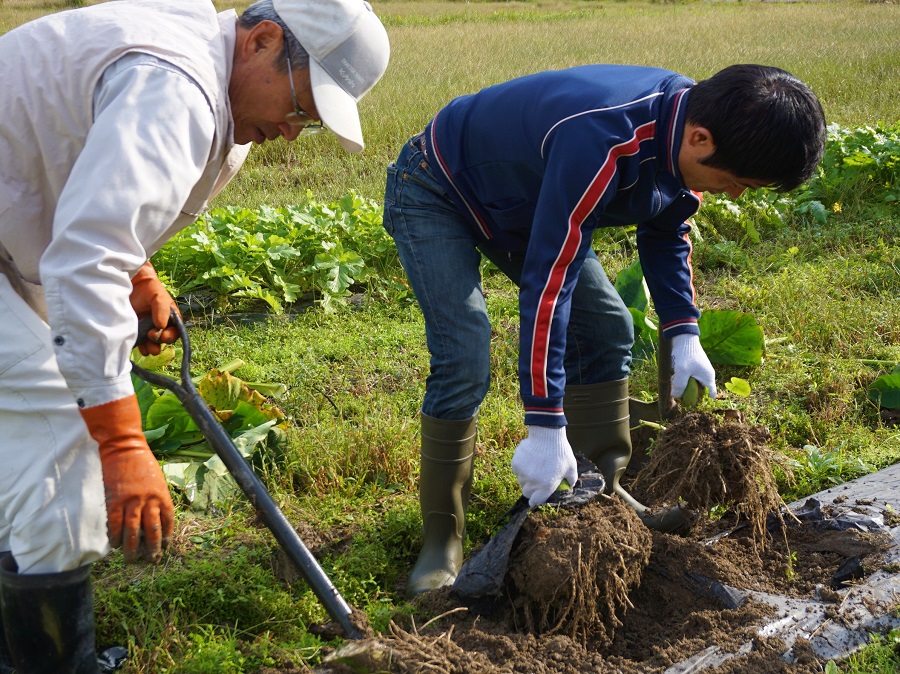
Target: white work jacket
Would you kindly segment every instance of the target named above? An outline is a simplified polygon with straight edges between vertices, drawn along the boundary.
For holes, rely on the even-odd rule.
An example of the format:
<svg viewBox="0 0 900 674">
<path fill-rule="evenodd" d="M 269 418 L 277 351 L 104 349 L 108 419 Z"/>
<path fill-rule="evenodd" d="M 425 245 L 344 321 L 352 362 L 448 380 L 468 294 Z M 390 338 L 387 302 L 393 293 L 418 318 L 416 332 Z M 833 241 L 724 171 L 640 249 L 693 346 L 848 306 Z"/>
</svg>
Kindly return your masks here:
<svg viewBox="0 0 900 674">
<path fill-rule="evenodd" d="M 59 368 L 80 406 L 91 407 L 132 394 L 129 357 L 137 332 L 137 321 L 130 306 L 131 276 L 176 232 L 193 222 L 216 192 L 228 182 L 246 158 L 249 146 L 235 146 L 228 93 L 236 30 L 236 14 L 231 10 L 217 14 L 210 0 L 121 0 L 50 15 L 19 27 L 0 37 L 0 244 L 6 249 L 25 281 L 42 287 Z"/>
</svg>

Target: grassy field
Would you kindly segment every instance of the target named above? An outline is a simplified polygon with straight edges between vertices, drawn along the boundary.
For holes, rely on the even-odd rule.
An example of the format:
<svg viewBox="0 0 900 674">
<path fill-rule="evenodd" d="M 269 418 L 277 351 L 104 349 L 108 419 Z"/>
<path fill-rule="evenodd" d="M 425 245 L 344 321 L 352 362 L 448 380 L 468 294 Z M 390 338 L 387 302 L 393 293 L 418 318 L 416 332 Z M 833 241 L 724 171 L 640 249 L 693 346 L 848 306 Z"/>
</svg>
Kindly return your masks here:
<svg viewBox="0 0 900 674">
<path fill-rule="evenodd" d="M 807 81 L 821 98 L 828 120 L 847 126 L 897 119 L 900 84 L 900 55 L 896 37 L 900 32 L 900 12 L 895 5 L 864 3 L 718 3 L 656 4 L 621 2 L 572 2 L 453 3 L 383 2 L 374 5 L 387 24 L 392 44 L 392 63 L 382 83 L 363 100 L 361 107 L 367 150 L 359 156 L 341 154 L 335 139 L 318 135 L 292 147 L 278 142 L 255 151 L 248 168 L 219 198 L 219 203 L 288 204 L 308 189 L 321 198 L 335 198 L 348 186 L 379 201 L 383 195 L 384 165 L 395 157 L 406 138 L 419 131 L 449 99 L 522 74 L 590 62 L 628 63 L 666 67 L 700 80 L 729 64 L 740 62 L 775 64 Z"/>
<path fill-rule="evenodd" d="M 807 81 L 821 98 L 828 120 L 847 128 L 900 120 L 900 9 L 899 5 L 863 2 L 805 3 L 737 2 L 644 3 L 556 0 L 549 2 L 376 2 L 393 44 L 389 73 L 360 105 L 367 146 L 361 155 L 347 155 L 327 133 L 289 145 L 279 141 L 255 148 L 244 170 L 213 204 L 246 207 L 292 205 L 308 193 L 327 202 L 353 189 L 381 202 L 385 166 L 442 105 L 455 96 L 525 73 L 595 61 L 664 66 L 700 79 L 735 61 L 779 65 Z M 277 501 L 300 530 L 349 604 L 366 612 L 375 629 L 384 629 L 393 613 L 408 610 L 401 588 L 421 542 L 416 486 L 418 414 L 428 363 L 420 314 L 412 302 L 373 302 L 331 315 L 315 310 L 254 325 L 228 324 L 191 330 L 197 374 L 236 357 L 247 362 L 237 373 L 245 380 L 282 382 L 289 390 L 278 403 L 291 418 L 289 451 L 261 467 Z M 900 362 L 900 214 L 869 211 L 865 202 L 818 225 L 765 229 L 760 243 L 749 243 L 738 230 L 707 231 L 695 248 L 696 282 L 702 308 L 736 308 L 756 315 L 769 343 L 762 367 L 721 369 L 720 382 L 737 375 L 751 382 L 750 397 L 725 396 L 714 405 L 739 407 L 750 421 L 770 428 L 775 449 L 801 462 L 813 454 L 832 458 L 828 465 L 812 462 L 781 484 L 786 499 L 800 498 L 838 480 L 900 461 L 900 430 L 884 423 L 863 388 L 885 369 L 867 361 Z M 125 673 L 251 672 L 292 662 L 315 664 L 330 643 L 305 628 L 326 614 L 302 581 L 295 583 L 275 554 L 273 541 L 240 498 L 201 515 L 181 507 L 175 546 L 161 566 L 125 566 L 116 552 L 94 569 L 100 643 L 129 645 L 132 656 Z M 514 289 L 500 277 L 485 279 L 495 337 L 493 386 L 483 406 L 468 536 L 475 543 L 519 495 L 508 461 L 523 432 L 516 377 L 517 304 Z M 0 0 L 0 33 L 39 15 L 65 8 L 67 3 Z M 840 665 L 842 672 L 888 674 L 896 665 L 888 646 L 875 645 L 867 656 Z M 598 242 L 601 259 L 611 276 L 632 261 L 629 242 L 612 238 Z M 653 396 L 655 365 L 647 361 L 634 372 L 635 394 Z"/>
</svg>

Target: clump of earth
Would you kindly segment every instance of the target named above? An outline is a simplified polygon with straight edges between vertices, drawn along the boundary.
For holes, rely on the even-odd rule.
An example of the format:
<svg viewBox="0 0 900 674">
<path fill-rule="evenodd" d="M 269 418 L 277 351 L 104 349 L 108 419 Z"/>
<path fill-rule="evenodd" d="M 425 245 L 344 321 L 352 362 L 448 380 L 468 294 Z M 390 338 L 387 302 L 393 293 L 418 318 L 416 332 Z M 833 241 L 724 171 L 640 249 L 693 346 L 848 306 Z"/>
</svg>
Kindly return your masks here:
<svg viewBox="0 0 900 674">
<path fill-rule="evenodd" d="M 511 552 L 501 599 L 475 610 L 446 587 L 417 597 L 415 616 L 395 616 L 388 632 L 353 641 L 327 657 L 317 673 L 572 674 L 657 674 L 713 646 L 740 655 L 708 673 L 813 674 L 825 666 L 803 639 L 792 644 L 793 663 L 781 657 L 788 647 L 778 638 L 759 636 L 758 628 L 773 609 L 751 600 L 730 603 L 708 590 L 710 582 L 799 598 L 816 596 L 827 601 L 838 570 L 851 556 L 870 572 L 878 568 L 885 545 L 877 536 L 852 530 L 824 532 L 781 513 L 783 504 L 776 490 L 766 430 L 696 411 L 676 418 L 656 439 L 649 457 L 629 486 L 647 504 L 655 507 L 679 501 L 705 514 L 717 507 L 724 515 L 715 520 L 701 516 L 692 531 L 673 535 L 650 531 L 618 497 L 604 497 L 573 509 L 538 508 L 528 516 Z M 840 594 L 832 591 L 833 601 L 840 603 Z"/>
<path fill-rule="evenodd" d="M 765 546 L 767 535 L 766 528 L 768 517 L 780 515 L 783 503 L 771 467 L 775 456 L 766 443 L 772 438 L 767 428 L 748 426 L 738 419 L 726 419 L 720 422 L 714 415 L 689 411 L 667 428 L 660 440 L 660 447 L 652 452 L 650 459 L 637 475 L 631 488 L 639 497 L 655 503 L 683 503 L 694 512 L 707 512 L 716 507 L 727 508 L 737 520 L 748 524 L 755 539 L 760 545 Z"/>
</svg>

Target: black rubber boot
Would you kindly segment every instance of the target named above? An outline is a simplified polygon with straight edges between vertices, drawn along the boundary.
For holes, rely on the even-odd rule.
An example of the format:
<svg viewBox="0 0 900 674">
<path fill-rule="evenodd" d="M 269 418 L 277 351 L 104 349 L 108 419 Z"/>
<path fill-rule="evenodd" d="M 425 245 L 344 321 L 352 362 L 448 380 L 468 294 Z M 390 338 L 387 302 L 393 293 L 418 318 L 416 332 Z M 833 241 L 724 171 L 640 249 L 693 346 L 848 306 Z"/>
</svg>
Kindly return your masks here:
<svg viewBox="0 0 900 674">
<path fill-rule="evenodd" d="M 690 519 L 687 513 L 680 505 L 652 511 L 638 501 L 621 486 L 620 481 L 630 461 L 632 450 L 630 428 L 628 378 L 615 381 L 585 385 L 571 385 L 566 388 L 564 400 L 564 411 L 568 423 L 566 434 L 575 454 L 580 454 L 594 463 L 606 481 L 606 492 L 618 494 L 635 511 L 648 528 L 664 532 L 673 532 L 688 526 Z"/>
<path fill-rule="evenodd" d="M 408 580 L 406 593 L 408 597 L 453 584 L 463 561 L 463 545 L 465 533 L 465 518 L 472 478 L 476 435 L 476 417 L 459 421 L 442 420 L 421 414 L 421 427 L 420 504 L 423 522 L 423 547 Z"/>
<path fill-rule="evenodd" d="M 0 561 L 0 614 L 3 620 L 12 662 L 18 674 L 100 674 L 95 648 L 95 623 L 89 565 L 63 573 L 20 575 L 11 554 Z"/>
<path fill-rule="evenodd" d="M 0 612 L 0 674 L 13 674 L 14 671 L 4 629 L 4 622 L 2 616 L 2 612 Z M 0 552 L 0 565 L 6 558 L 12 556 L 9 551 Z M 0 587 L 0 597 L 2 597 L 2 587 Z"/>
</svg>

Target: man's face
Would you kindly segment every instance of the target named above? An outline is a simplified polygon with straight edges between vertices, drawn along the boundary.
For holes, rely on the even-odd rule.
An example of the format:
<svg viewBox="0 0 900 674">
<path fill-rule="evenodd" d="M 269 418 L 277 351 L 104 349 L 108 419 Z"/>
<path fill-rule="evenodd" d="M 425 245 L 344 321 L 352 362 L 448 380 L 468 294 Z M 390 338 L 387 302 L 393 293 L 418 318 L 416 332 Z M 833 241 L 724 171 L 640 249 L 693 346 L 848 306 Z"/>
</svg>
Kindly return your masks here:
<svg viewBox="0 0 900 674">
<path fill-rule="evenodd" d="M 766 181 L 743 178 L 723 169 L 711 167 L 701 163 L 715 152 L 715 146 L 712 136 L 706 128 L 686 123 L 678 158 L 678 167 L 685 186 L 692 191 L 716 194 L 725 193 L 736 199 L 747 189 L 755 189 L 768 185 L 771 181 Z"/>
<path fill-rule="evenodd" d="M 731 198 L 736 199 L 747 189 L 756 189 L 766 186 L 769 182 L 742 178 L 726 170 L 707 166 L 696 160 L 692 160 L 683 164 L 679 162 L 683 181 L 688 189 L 697 192 L 705 192 L 713 194 L 727 193 Z"/>
<path fill-rule="evenodd" d="M 289 141 L 295 140 L 303 128 L 289 124 L 286 117 L 295 110 L 290 80 L 283 62 L 281 30 L 276 24 L 264 21 L 249 31 L 239 31 L 229 92 L 232 116 L 234 121 L 234 140 L 235 144 L 260 143 L 282 137 Z M 311 91 L 308 70 L 293 70 L 294 87 L 298 106 L 312 118 L 319 119 Z"/>
</svg>

